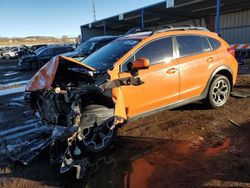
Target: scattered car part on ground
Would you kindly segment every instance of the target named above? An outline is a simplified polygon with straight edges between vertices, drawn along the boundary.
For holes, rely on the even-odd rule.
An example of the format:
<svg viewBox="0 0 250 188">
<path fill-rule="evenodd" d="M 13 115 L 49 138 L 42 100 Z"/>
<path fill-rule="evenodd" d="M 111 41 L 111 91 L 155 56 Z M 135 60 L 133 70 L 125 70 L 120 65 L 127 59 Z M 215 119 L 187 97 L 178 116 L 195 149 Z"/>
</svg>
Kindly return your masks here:
<svg viewBox="0 0 250 188">
<path fill-rule="evenodd" d="M 37 50 L 30 55 L 25 56 L 20 59 L 18 63 L 18 67 L 22 70 L 37 70 L 45 64 L 53 57 L 57 55 L 62 54 L 66 52 L 69 52 L 74 50 L 73 48 L 64 46 L 56 45 L 51 45 L 53 46 L 48 46 L 42 47 Z"/>
<path fill-rule="evenodd" d="M 242 92 L 236 91 L 232 91 L 231 94 L 231 96 L 238 98 L 246 98 L 250 97 L 250 93 L 249 92 L 245 92 L 241 91 Z"/>
</svg>

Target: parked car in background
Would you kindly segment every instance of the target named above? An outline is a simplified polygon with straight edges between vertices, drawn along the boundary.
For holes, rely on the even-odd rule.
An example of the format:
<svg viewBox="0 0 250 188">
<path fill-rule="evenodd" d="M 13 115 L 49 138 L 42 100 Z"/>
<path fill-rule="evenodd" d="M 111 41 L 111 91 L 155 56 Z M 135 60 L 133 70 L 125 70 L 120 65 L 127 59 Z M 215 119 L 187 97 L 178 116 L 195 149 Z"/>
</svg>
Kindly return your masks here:
<svg viewBox="0 0 250 188">
<path fill-rule="evenodd" d="M 6 47 L 1 47 L 0 50 L 0 58 L 2 58 L 4 52 L 7 50 Z"/>
<path fill-rule="evenodd" d="M 61 56 L 53 59 L 36 74 L 27 85 L 26 91 L 30 92 L 30 105 L 34 114 L 38 113 L 43 124 L 77 128 L 76 134 L 69 136 L 75 143 L 69 151 L 78 151 L 95 153 L 102 151 L 110 146 L 115 137 L 119 127 L 129 122 L 163 111 L 198 101 L 202 101 L 211 108 L 219 108 L 226 104 L 237 78 L 238 64 L 234 56 L 236 51 L 215 33 L 211 32 L 204 28 L 194 27 L 178 27 L 137 33 L 121 37 L 103 47 L 80 62 Z"/>
<path fill-rule="evenodd" d="M 30 46 L 22 45 L 20 51 L 17 52 L 17 54 L 18 58 L 22 58 L 24 56 L 31 55 L 29 54 L 34 54 L 34 52 L 40 48 L 48 46 L 45 44 L 41 44 L 43 45 L 36 45 Z"/>
<path fill-rule="evenodd" d="M 34 45 L 30 47 L 30 50 L 34 51 L 33 52 L 39 49 L 39 48 L 49 46 L 46 44 L 37 44 L 39 45 Z"/>
<path fill-rule="evenodd" d="M 63 46 L 54 45 L 52 46 L 48 46 L 42 47 L 37 50 L 31 54 L 23 57 L 19 60 L 18 67 L 22 70 L 37 70 L 45 64 L 53 57 L 57 55 L 72 51 L 75 50 L 71 47 L 69 47 Z"/>
<path fill-rule="evenodd" d="M 64 46 L 68 46 L 73 48 L 76 49 L 76 43 L 65 43 Z"/>
<path fill-rule="evenodd" d="M 18 51 L 19 53 L 22 49 L 19 47 L 11 47 L 10 49 L 5 51 L 5 52 L 2 53 L 2 58 L 8 60 L 18 57 Z"/>
<path fill-rule="evenodd" d="M 102 36 L 98 37 L 95 37 L 88 40 L 80 44 L 78 48 L 74 51 L 68 53 L 62 54 L 67 57 L 76 58 L 81 57 L 83 59 L 90 55 L 91 54 L 109 43 L 114 40 L 118 38 L 118 36 Z"/>
<path fill-rule="evenodd" d="M 236 58 L 239 64 L 240 65 L 244 65 L 245 63 L 250 61 L 250 49 L 239 49 L 241 50 L 236 50 Z"/>
</svg>

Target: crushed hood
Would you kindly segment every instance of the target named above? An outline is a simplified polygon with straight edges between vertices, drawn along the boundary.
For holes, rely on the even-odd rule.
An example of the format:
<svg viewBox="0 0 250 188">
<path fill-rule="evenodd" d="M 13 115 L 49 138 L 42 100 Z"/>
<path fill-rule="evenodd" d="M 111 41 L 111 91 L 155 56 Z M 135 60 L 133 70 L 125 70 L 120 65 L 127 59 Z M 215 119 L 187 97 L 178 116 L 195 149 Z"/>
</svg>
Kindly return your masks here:
<svg viewBox="0 0 250 188">
<path fill-rule="evenodd" d="M 48 89 L 52 86 L 58 67 L 61 62 L 66 61 L 80 65 L 84 67 L 88 70 L 90 71 L 94 71 L 95 69 L 82 63 L 75 60 L 74 59 L 63 56 L 57 56 L 53 58 L 37 72 L 27 84 L 26 88 L 25 90 L 29 92 L 34 91 L 36 91 L 44 89 Z"/>
</svg>

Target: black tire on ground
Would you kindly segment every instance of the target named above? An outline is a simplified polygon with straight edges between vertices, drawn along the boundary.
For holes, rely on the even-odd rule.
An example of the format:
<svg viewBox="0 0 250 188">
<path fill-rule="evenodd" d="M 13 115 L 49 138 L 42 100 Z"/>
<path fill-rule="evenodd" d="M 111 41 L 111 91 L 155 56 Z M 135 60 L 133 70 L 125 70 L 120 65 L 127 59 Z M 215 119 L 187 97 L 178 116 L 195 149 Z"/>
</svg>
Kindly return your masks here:
<svg viewBox="0 0 250 188">
<path fill-rule="evenodd" d="M 82 109 L 82 114 L 80 126 L 82 128 L 85 139 L 79 143 L 79 145 L 80 149 L 86 152 L 91 153 L 97 153 L 102 151 L 106 149 L 111 146 L 113 142 L 117 135 L 117 127 L 113 129 L 109 129 L 113 126 L 115 120 L 113 114 L 114 109 L 110 109 L 104 106 L 100 105 L 91 105 Z M 90 128 L 85 128 L 83 127 L 87 124 L 91 124 L 94 126 Z M 97 116 L 94 116 L 97 114 L 101 115 L 102 117 L 98 120 Z"/>
<path fill-rule="evenodd" d="M 224 106 L 228 100 L 231 90 L 231 85 L 229 80 L 226 76 L 220 75 L 216 75 L 211 84 L 209 89 L 208 94 L 206 101 L 206 103 L 209 107 L 214 108 L 218 108 Z"/>
</svg>

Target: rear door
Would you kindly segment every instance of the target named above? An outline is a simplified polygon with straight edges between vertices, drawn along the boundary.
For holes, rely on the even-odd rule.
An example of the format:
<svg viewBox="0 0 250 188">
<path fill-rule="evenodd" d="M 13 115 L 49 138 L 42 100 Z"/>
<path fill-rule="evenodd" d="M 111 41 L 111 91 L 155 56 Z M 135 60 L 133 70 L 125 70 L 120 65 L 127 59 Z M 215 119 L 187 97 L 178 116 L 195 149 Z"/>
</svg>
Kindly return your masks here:
<svg viewBox="0 0 250 188">
<path fill-rule="evenodd" d="M 179 101 L 179 74 L 178 61 L 173 59 L 173 51 L 172 36 L 167 38 L 159 39 L 151 42 L 143 47 L 137 52 L 121 66 L 121 72 L 119 76 L 122 78 L 131 77 L 131 75 L 127 70 L 127 64 L 132 63 L 135 59 L 142 58 L 146 58 L 150 60 L 150 65 L 148 69 L 139 71 L 138 75 L 143 83 L 142 85 L 136 86 L 131 85 L 129 86 L 122 86 L 122 91 L 124 99 L 127 114 L 129 118 L 149 112 Z"/>
<path fill-rule="evenodd" d="M 181 101 L 194 98 L 201 95 L 205 88 L 209 77 L 209 66 L 215 62 L 217 57 L 214 53 L 210 44 L 205 36 L 195 35 L 185 35 L 181 36 L 176 36 L 176 41 L 178 46 L 180 59 L 179 57 L 180 73 L 180 99 Z"/>
</svg>

